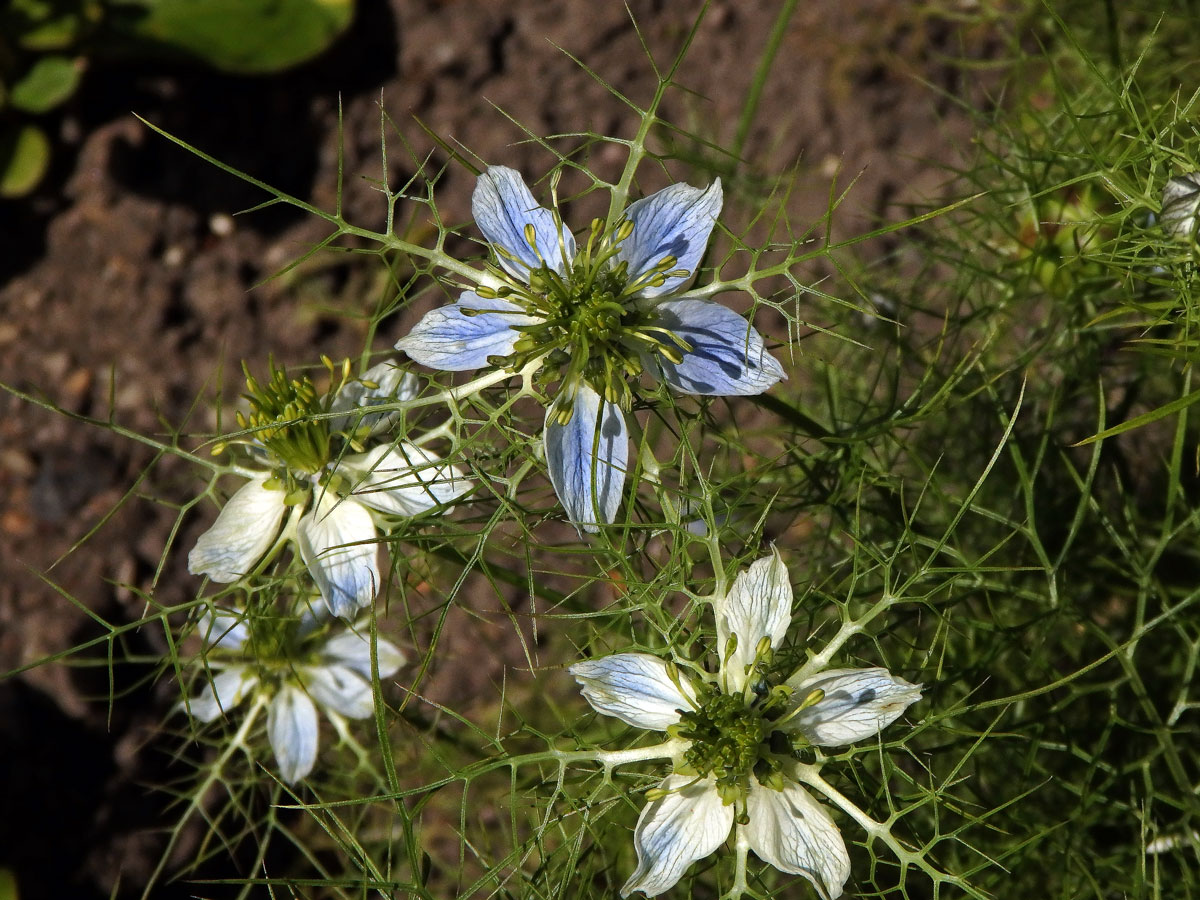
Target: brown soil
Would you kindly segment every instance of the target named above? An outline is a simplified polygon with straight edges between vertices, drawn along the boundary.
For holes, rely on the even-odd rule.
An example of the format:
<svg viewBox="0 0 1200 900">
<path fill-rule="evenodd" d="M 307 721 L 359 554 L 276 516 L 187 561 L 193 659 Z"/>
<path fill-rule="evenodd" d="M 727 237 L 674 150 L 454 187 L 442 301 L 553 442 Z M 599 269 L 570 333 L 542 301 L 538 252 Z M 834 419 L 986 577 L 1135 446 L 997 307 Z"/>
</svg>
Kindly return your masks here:
<svg viewBox="0 0 1200 900">
<path fill-rule="evenodd" d="M 362 348 L 360 319 L 387 290 L 375 257 L 322 255 L 279 279 L 269 277 L 327 234 L 323 224 L 283 206 L 230 218 L 265 199 L 261 193 L 163 140 L 138 121 L 135 112 L 228 163 L 326 209 L 334 205 L 341 97 L 347 218 L 370 228 L 383 227 L 384 206 L 369 180 L 380 175 L 380 101 L 417 152 L 445 159 L 410 118 L 488 161 L 540 175 L 552 158 L 525 135 L 585 131 L 628 137 L 636 123 L 622 102 L 557 48 L 577 56 L 633 103 L 645 104 L 654 89 L 653 73 L 622 2 L 362 0 L 359 21 L 330 54 L 298 71 L 274 78 L 235 79 L 192 68 L 96 67 L 58 124 L 63 144 L 54 172 L 34 199 L 0 208 L 6 250 L 0 260 L 0 380 L 69 411 L 146 433 L 211 431 L 216 424 L 203 401 L 224 384 L 236 391 L 239 360 L 309 362 L 320 352 L 338 358 Z M 859 178 L 836 223 L 842 237 L 901 215 L 895 204 L 936 195 L 971 128 L 955 102 L 980 103 L 983 89 L 948 59 L 992 54 L 988 29 L 968 30 L 890 0 L 801 4 L 785 36 L 744 154 L 750 173 L 797 173 L 792 219 L 805 225 L 824 213 L 831 179 Z M 155 467 L 148 483 L 128 493 L 153 453 L 135 442 L 0 393 L 0 672 L 39 661 L 103 634 L 85 610 L 116 624 L 140 618 L 151 593 L 158 603 L 179 603 L 195 592 L 181 560 L 212 512 L 188 516 L 158 585 L 153 578 L 177 510 L 144 494 L 186 501 L 196 484 L 186 466 L 170 459 Z M 0 683 L 0 863 L 16 869 L 23 899 L 137 891 L 160 846 L 161 800 L 142 786 L 159 777 L 166 757 L 147 745 L 177 688 L 144 683 L 150 666 L 117 666 L 111 688 L 102 644 L 86 656 L 99 666 L 43 665 Z M 779 5 L 765 0 L 714 0 L 679 79 L 692 93 L 674 92 L 664 108 L 669 119 L 724 146 L 732 140 L 750 81 Z M 523 660 L 512 630 L 499 612 L 456 616 L 424 692 L 451 704 L 477 696 Z M 659 66 L 668 62 L 700 4 L 634 0 L 631 11 Z M 471 174 L 451 165 L 438 190 L 444 221 L 468 222 Z M 115 653 L 160 654 L 163 637 L 148 630 L 123 637 Z M 394 184 L 412 173 L 411 158 L 393 131 L 388 146 L 388 173 Z M 387 321 L 379 349 L 407 331 L 412 314 Z M 590 162 L 611 177 L 622 156 L 602 150 Z M 492 647 L 489 664 L 478 664 L 479 643 Z M 469 680 L 454 675 L 471 659 Z"/>
</svg>

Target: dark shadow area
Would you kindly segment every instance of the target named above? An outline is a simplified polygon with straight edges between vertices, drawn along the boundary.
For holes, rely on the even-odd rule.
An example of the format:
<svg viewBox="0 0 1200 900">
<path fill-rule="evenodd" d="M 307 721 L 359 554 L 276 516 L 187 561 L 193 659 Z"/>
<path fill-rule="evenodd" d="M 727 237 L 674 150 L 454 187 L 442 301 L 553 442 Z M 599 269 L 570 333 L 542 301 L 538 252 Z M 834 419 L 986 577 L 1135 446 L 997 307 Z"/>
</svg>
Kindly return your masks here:
<svg viewBox="0 0 1200 900">
<path fill-rule="evenodd" d="M 0 863 L 15 871 L 22 900 L 56 900 L 65 896 L 105 900 L 81 871 L 64 871 L 64 860 L 82 860 L 93 845 L 93 836 L 78 824 L 91 822 L 103 796 L 105 784 L 115 772 L 108 736 L 66 715 L 46 696 L 14 678 L 0 687 L 0 791 L 4 813 L 0 820 Z"/>
<path fill-rule="evenodd" d="M 395 74 L 398 49 L 397 23 L 385 0 L 359 0 L 354 23 L 326 53 L 306 64 L 276 75 L 249 77 L 228 75 L 193 64 L 156 61 L 118 62 L 94 59 L 76 95 L 54 116 L 40 117 L 50 135 L 69 133 L 71 139 L 56 141 L 50 171 L 32 196 L 0 203 L 0 233 L 6 236 L 6 248 L 0 259 L 0 286 L 26 270 L 44 254 L 46 230 L 53 217 L 70 203 L 65 188 L 76 167 L 78 149 L 89 133 L 132 112 L 232 166 L 301 198 L 309 195 L 318 166 L 319 138 L 324 129 L 316 99 L 335 110 L 339 98 L 377 90 Z M 136 194 L 187 206 L 203 215 L 252 207 L 268 199 L 262 192 L 149 132 L 134 145 L 124 139 L 115 143 L 109 162 L 109 174 L 120 186 Z M 267 234 L 277 233 L 305 214 L 278 205 L 253 217 L 250 227 Z"/>
</svg>

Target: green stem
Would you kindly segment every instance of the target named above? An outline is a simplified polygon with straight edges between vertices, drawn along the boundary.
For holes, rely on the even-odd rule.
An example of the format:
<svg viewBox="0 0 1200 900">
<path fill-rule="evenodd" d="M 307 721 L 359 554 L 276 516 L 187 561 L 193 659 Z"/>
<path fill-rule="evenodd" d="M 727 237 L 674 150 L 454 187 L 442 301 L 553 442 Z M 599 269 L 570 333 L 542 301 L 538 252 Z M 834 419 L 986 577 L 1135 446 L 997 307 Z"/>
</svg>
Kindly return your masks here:
<svg viewBox="0 0 1200 900">
<path fill-rule="evenodd" d="M 900 601 L 896 596 L 885 595 L 859 618 L 843 622 L 836 634 L 827 642 L 820 652 L 813 655 L 796 673 L 789 677 L 788 681 L 802 681 L 827 668 L 834 654 L 852 637 L 862 632 L 867 624 Z"/>
</svg>

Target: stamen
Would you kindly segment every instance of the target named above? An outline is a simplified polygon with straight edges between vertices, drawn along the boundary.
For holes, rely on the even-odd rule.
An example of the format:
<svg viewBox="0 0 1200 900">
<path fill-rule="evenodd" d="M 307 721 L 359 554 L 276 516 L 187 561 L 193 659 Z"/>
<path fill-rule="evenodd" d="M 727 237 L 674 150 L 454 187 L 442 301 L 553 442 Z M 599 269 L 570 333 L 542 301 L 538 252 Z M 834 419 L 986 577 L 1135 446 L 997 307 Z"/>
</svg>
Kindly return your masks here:
<svg viewBox="0 0 1200 900">
<path fill-rule="evenodd" d="M 545 261 L 538 246 L 536 230 L 532 223 L 526 223 L 523 230 L 526 243 L 531 247 L 540 262 L 545 266 Z"/>
</svg>

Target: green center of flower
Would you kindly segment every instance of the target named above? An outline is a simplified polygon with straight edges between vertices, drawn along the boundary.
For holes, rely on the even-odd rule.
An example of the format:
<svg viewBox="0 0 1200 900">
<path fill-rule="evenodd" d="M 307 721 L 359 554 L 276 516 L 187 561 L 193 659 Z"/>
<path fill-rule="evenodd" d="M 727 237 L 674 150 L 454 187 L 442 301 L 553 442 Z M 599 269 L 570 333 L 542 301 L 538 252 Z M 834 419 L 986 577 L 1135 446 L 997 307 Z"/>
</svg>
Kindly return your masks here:
<svg viewBox="0 0 1200 900">
<path fill-rule="evenodd" d="M 701 777 L 713 776 L 724 803 L 728 804 L 744 798 L 751 774 L 763 785 L 779 790 L 783 787 L 782 769 L 805 741 L 799 736 L 782 730 L 791 690 L 784 685 L 760 692 L 749 691 L 749 700 L 742 695 L 725 693 L 714 686 L 707 686 L 694 709 L 682 711 L 680 724 L 671 727 L 670 733 L 693 742 L 685 752 L 683 772 Z"/>
<path fill-rule="evenodd" d="M 289 678 L 298 666 L 314 665 L 320 663 L 320 651 L 324 638 L 324 630 L 305 625 L 301 619 L 295 617 L 260 614 L 248 618 L 243 622 L 248 632 L 245 642 L 234 652 L 253 668 L 260 678 L 269 681 Z"/>
<path fill-rule="evenodd" d="M 321 472 L 340 452 L 345 441 L 353 442 L 353 438 L 331 429 L 329 418 L 321 416 L 329 412 L 333 398 L 350 378 L 349 359 L 339 367 L 327 358 L 322 358 L 330 377 L 329 388 L 323 393 L 318 391 L 309 376 L 290 378 L 285 368 L 270 364 L 268 380 L 260 383 L 243 363 L 247 389 L 244 396 L 250 403 L 250 414 L 236 413 L 239 427 L 253 432 L 253 438 L 270 452 L 283 467 L 287 491 L 295 490 L 292 475 L 306 476 Z"/>
<path fill-rule="evenodd" d="M 525 240 L 543 265 L 531 270 L 527 285 L 511 279 L 500 289 L 477 288 L 480 297 L 506 299 L 539 322 L 513 326 L 522 333 L 510 355 L 489 358 L 490 363 L 517 371 L 537 356 L 542 358 L 543 383 L 559 382 L 553 405 L 561 425 L 569 421 L 578 385 L 588 384 L 608 401 L 628 410 L 633 402 L 629 382 L 642 373 L 644 358 L 658 356 L 677 365 L 692 347 L 682 338 L 660 325 L 655 303 L 642 296 L 644 289 L 662 286 L 670 277 L 687 277 L 688 271 L 675 269 L 677 260 L 670 255 L 631 277 L 627 261 L 617 259 L 621 244 L 633 233 L 633 223 L 624 219 L 607 232 L 601 219 L 593 220 L 586 244 L 566 266 L 564 275 L 551 263 L 562 260 L 564 248 L 538 246 L 533 225 L 526 225 Z M 498 246 L 497 253 L 511 256 Z"/>
</svg>

